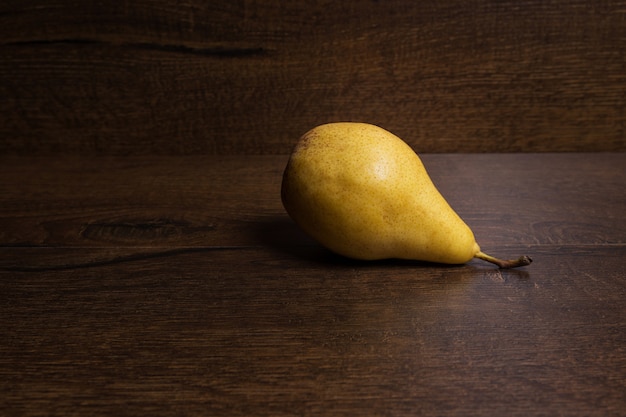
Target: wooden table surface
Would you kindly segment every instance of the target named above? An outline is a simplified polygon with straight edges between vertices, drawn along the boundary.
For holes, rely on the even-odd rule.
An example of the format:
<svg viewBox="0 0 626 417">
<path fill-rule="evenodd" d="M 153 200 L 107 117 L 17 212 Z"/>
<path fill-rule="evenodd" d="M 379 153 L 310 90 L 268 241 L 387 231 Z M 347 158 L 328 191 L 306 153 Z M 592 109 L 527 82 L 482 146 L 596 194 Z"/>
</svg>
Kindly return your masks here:
<svg viewBox="0 0 626 417">
<path fill-rule="evenodd" d="M 399 261 L 355 262 L 331 254 L 304 235 L 287 216 L 280 203 L 280 180 L 287 156 L 0 158 L 0 415 L 323 416 L 609 416 L 626 415 L 626 153 L 570 154 L 426 154 L 421 157 L 440 191 L 474 231 L 484 251 L 503 257 L 530 255 L 535 263 L 522 269 L 501 270 L 478 260 L 458 267 Z"/>
</svg>

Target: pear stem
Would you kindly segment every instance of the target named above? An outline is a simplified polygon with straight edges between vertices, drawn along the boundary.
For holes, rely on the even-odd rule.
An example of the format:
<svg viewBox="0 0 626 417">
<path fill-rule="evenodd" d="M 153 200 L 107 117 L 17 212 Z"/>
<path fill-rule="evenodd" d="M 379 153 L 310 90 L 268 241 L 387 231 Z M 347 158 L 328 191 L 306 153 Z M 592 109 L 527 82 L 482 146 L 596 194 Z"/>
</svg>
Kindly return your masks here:
<svg viewBox="0 0 626 417">
<path fill-rule="evenodd" d="M 480 251 L 473 256 L 476 258 L 481 259 L 494 264 L 503 269 L 519 267 L 529 265 L 532 261 L 531 257 L 525 256 L 521 256 L 520 258 L 511 260 L 502 260 L 486 254 Z"/>
</svg>

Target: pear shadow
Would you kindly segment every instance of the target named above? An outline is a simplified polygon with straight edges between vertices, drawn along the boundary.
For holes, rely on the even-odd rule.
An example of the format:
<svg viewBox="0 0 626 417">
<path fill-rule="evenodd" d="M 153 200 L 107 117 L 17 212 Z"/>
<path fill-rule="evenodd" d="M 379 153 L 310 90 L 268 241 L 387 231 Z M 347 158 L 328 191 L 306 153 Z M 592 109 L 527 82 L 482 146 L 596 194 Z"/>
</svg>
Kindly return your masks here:
<svg viewBox="0 0 626 417">
<path fill-rule="evenodd" d="M 467 268 L 468 264 L 447 264 L 415 260 L 396 259 L 396 258 L 377 260 L 359 260 L 346 257 L 335 253 L 324 247 L 301 230 L 291 218 L 286 215 L 282 216 L 276 215 L 269 217 L 265 217 L 250 225 L 251 240 L 260 246 L 268 247 L 292 258 L 296 258 L 309 262 L 331 266 L 337 266 L 354 268 L 359 267 L 392 267 L 420 268 L 456 269 Z"/>
<path fill-rule="evenodd" d="M 269 217 L 265 217 L 250 225 L 250 239 L 260 246 L 266 247 L 290 257 L 310 262 L 333 265 L 351 265 L 354 261 L 356 265 L 359 262 L 336 254 L 325 248 L 301 230 L 290 217 L 276 215 Z"/>
</svg>

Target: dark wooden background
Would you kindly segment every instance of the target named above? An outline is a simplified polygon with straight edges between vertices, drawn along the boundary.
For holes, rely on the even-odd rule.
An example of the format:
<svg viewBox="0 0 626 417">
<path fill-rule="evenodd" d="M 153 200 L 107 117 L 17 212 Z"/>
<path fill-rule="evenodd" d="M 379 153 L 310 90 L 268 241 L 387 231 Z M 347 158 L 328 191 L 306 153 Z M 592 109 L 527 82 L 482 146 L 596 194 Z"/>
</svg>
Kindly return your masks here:
<svg viewBox="0 0 626 417">
<path fill-rule="evenodd" d="M 342 120 L 365 121 L 381 125 L 407 140 L 418 152 L 491 152 L 626 151 L 625 123 L 626 93 L 626 2 L 586 0 L 366 1 L 345 2 L 316 0 L 303 2 L 261 1 L 144 0 L 128 1 L 6 0 L 0 3 L 0 154 L 27 155 L 286 154 L 298 136 L 316 124 Z"/>
</svg>

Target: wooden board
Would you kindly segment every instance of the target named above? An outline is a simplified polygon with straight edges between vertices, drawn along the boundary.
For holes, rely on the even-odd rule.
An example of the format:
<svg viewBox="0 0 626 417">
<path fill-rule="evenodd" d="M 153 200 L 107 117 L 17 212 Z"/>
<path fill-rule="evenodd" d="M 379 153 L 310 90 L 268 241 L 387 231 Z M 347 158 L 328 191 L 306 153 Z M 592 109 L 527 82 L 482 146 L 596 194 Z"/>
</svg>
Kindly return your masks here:
<svg viewBox="0 0 626 417">
<path fill-rule="evenodd" d="M 274 1 L 204 2 L 193 0 L 175 3 L 158 0 L 113 3 L 25 0 L 3 2 L 0 8 L 0 153 L 29 155 L 72 154 L 90 155 L 219 154 L 288 154 L 295 140 L 312 126 L 332 121 L 363 121 L 381 125 L 402 137 L 421 152 L 494 152 L 625 151 L 626 65 L 623 48 L 626 37 L 626 5 L 623 1 L 559 0 L 546 2 L 481 0 L 436 2 L 386 1 L 336 2 L 318 1 L 285 3 Z"/>
<path fill-rule="evenodd" d="M 4 415 L 148 415 L 277 416 L 302 415 L 346 416 L 393 415 L 620 416 L 626 408 L 626 295 L 625 154 L 424 155 L 423 160 L 441 191 L 472 227 L 484 247 L 501 256 L 532 255 L 534 264 L 517 270 L 500 270 L 479 260 L 457 267 L 406 261 L 357 262 L 333 255 L 300 232 L 281 208 L 279 192 L 284 156 L 85 158 L 0 158 L 0 211 L 0 413 Z"/>
<path fill-rule="evenodd" d="M 121 414 L 250 416 L 327 415 L 440 415 L 444 416 L 499 415 L 526 416 L 556 414 L 575 416 L 618 416 L 626 406 L 625 344 L 626 340 L 624 247 L 614 248 L 532 250 L 538 261 L 526 270 L 499 271 L 481 264 L 447 268 L 395 262 L 360 264 L 308 251 L 296 254 L 272 248 L 193 251 L 81 268 L 0 272 L 0 300 L 3 306 L 1 353 L 0 408 L 4 415 L 104 415 Z M 49 249 L 59 257 L 80 256 L 82 249 Z M 19 258 L 20 249 L 8 253 Z"/>
</svg>

